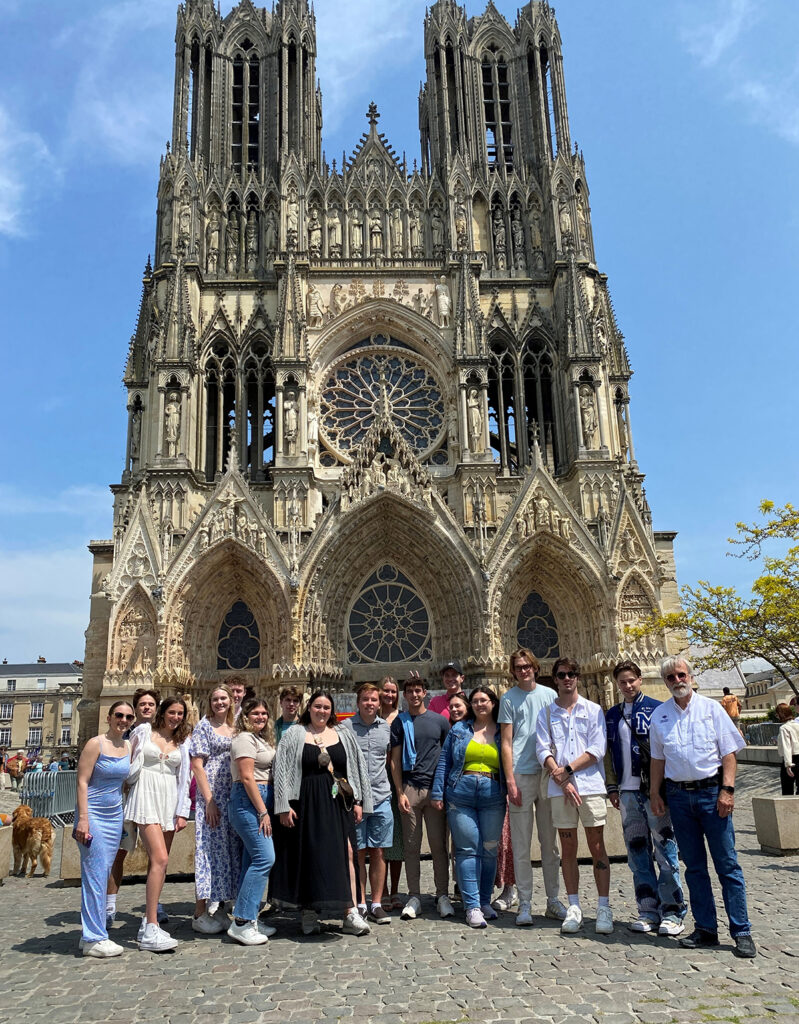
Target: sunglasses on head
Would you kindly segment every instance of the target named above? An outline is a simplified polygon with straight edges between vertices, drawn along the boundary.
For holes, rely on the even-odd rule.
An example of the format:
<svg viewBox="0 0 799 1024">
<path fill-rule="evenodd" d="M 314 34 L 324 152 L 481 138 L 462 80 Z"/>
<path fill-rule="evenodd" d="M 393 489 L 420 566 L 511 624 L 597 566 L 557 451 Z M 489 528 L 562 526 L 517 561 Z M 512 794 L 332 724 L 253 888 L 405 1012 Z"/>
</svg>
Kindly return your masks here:
<svg viewBox="0 0 799 1024">
<path fill-rule="evenodd" d="M 578 674 L 573 671 L 558 671 L 556 674 L 556 678 L 563 680 L 577 678 Z"/>
<path fill-rule="evenodd" d="M 118 720 L 131 721 L 135 720 L 135 715 L 131 714 L 127 714 L 120 712 L 114 712 L 114 718 Z"/>
</svg>

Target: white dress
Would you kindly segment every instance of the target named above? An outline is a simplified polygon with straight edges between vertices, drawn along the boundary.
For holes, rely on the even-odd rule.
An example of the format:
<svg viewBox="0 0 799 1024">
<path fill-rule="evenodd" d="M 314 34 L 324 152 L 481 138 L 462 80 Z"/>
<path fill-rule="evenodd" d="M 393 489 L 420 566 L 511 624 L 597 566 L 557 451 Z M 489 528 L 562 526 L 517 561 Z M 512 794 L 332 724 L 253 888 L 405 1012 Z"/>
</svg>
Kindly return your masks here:
<svg viewBox="0 0 799 1024">
<path fill-rule="evenodd" d="M 165 755 L 151 739 L 144 742 L 141 768 L 137 779 L 127 796 L 124 818 L 139 825 L 148 824 L 160 824 L 164 831 L 174 831 L 178 800 L 178 777 L 181 766 L 181 752 L 179 748 Z"/>
</svg>

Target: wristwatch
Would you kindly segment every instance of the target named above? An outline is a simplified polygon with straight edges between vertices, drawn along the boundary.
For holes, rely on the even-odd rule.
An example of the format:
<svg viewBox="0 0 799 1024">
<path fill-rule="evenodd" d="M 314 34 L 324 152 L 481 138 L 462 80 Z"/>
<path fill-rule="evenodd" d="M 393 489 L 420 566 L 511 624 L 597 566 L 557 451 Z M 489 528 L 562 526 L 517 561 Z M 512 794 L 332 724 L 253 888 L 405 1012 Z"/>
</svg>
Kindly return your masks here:
<svg viewBox="0 0 799 1024">
<path fill-rule="evenodd" d="M 564 767 L 565 772 L 566 771 L 567 775 L 572 776 L 573 774 L 573 769 L 571 765 L 567 763 Z"/>
<path fill-rule="evenodd" d="M 733 795 L 735 791 L 735 787 L 730 785 L 721 785 L 720 790 Z"/>
</svg>

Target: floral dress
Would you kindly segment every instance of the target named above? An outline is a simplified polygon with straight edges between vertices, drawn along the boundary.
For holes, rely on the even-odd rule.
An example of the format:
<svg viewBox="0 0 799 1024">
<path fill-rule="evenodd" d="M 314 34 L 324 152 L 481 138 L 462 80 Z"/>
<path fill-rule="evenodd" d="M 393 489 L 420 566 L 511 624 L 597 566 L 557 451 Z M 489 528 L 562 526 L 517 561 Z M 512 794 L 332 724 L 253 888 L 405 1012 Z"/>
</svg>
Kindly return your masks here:
<svg viewBox="0 0 799 1024">
<path fill-rule="evenodd" d="M 217 734 L 207 718 L 203 718 L 193 730 L 190 743 L 190 757 L 202 757 L 210 789 L 219 810 L 220 818 L 218 826 L 212 829 L 206 823 L 206 804 L 198 788 L 196 798 L 195 839 L 195 875 L 196 897 L 214 902 L 221 902 L 235 899 L 240 870 L 241 841 L 228 820 L 228 805 L 232 784 L 230 761 L 231 737 Z"/>
</svg>

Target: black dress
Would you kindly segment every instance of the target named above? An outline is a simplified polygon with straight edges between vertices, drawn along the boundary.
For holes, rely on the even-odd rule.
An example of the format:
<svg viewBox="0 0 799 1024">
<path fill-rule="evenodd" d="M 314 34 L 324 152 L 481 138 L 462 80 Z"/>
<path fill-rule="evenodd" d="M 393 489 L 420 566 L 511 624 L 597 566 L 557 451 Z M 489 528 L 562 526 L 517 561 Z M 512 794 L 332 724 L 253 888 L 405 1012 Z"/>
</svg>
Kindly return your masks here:
<svg viewBox="0 0 799 1024">
<path fill-rule="evenodd" d="M 302 753 L 302 777 L 299 800 L 289 802 L 297 815 L 297 823 L 291 828 L 282 826 L 277 815 L 274 823 L 275 864 L 270 874 L 270 901 L 282 905 L 314 909 L 322 916 L 343 917 L 353 904 L 350 876 L 350 849 L 356 850 L 353 813 L 346 810 L 340 797 L 333 798 L 334 778 L 328 768 L 319 766 L 319 747 L 305 743 Z M 335 773 L 347 776 L 346 752 L 340 740 L 327 748 Z"/>
</svg>

